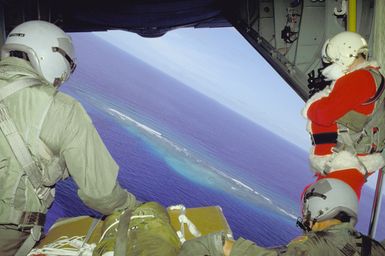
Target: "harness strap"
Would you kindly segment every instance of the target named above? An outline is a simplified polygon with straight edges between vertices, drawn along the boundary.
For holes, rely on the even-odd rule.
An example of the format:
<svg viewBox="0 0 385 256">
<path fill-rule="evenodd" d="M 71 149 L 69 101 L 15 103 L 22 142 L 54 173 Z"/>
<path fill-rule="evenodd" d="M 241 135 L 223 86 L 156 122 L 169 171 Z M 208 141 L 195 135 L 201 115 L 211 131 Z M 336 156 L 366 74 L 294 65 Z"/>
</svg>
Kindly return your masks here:
<svg viewBox="0 0 385 256">
<path fill-rule="evenodd" d="M 13 94 L 25 88 L 38 84 L 42 82 L 35 78 L 22 78 L 24 79 L 15 80 L 15 81 L 8 84 L 2 88 L 0 90 L 0 101 L 4 100 L 4 99 Z"/>
<path fill-rule="evenodd" d="M 30 78 L 20 79 L 10 83 L 0 90 L 0 128 L 20 165 L 27 176 L 35 191 L 38 197 L 47 208 L 53 202 L 53 196 L 50 192 L 50 188 L 42 186 L 42 175 L 39 168 L 33 160 L 31 154 L 8 113 L 7 108 L 3 101 L 7 97 L 23 89 L 40 83 L 39 79 Z M 28 254 L 34 246 L 36 242 L 40 240 L 45 219 L 45 214 L 37 212 L 21 212 L 21 214 L 17 214 L 13 217 L 18 225 L 20 231 L 24 232 L 28 230 L 30 234 L 15 254 L 15 256 L 24 256 Z"/>
<path fill-rule="evenodd" d="M 374 96 L 370 98 L 364 103 L 361 105 L 367 105 L 372 103 L 379 99 L 383 92 L 385 88 L 384 83 L 384 76 L 381 74 L 380 73 L 381 77 L 381 81 L 379 87 Z"/>
<path fill-rule="evenodd" d="M 362 243 L 361 256 L 371 256 L 371 253 L 372 241 L 368 236 L 362 235 Z"/>
<path fill-rule="evenodd" d="M 12 82 L 0 90 L 0 128 L 7 140 L 16 158 L 20 164 L 24 172 L 27 176 L 35 191 L 38 197 L 47 208 L 53 201 L 54 197 L 51 192 L 51 188 L 43 186 L 43 180 L 40 168 L 36 164 L 33 159 L 30 152 L 18 131 L 13 121 L 9 115 L 6 106 L 3 102 L 4 98 L 20 90 L 34 85 L 40 83 L 40 81 L 36 79 L 20 79 Z"/>
<path fill-rule="evenodd" d="M 381 251 L 384 252 L 380 255 L 384 255 L 382 254 L 385 253 L 385 247 L 381 243 L 374 239 L 370 238 L 370 237 L 358 232 L 356 232 L 355 235 L 356 238 L 360 240 L 361 241 L 355 244 L 360 247 L 361 247 L 361 256 L 370 256 L 372 255 L 373 247 L 375 252 Z"/>
<path fill-rule="evenodd" d="M 32 249 L 35 246 L 36 242 L 40 240 L 42 232 L 42 226 L 35 225 L 30 230 L 30 234 L 28 237 L 21 246 L 16 253 L 15 256 L 26 256 Z"/>
</svg>

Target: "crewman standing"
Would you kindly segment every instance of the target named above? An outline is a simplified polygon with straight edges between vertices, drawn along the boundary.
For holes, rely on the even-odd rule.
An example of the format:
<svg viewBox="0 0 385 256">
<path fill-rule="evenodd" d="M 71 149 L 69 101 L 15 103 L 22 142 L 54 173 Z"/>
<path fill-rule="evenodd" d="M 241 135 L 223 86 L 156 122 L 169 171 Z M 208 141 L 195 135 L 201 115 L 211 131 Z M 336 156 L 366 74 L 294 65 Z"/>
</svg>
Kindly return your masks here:
<svg viewBox="0 0 385 256">
<path fill-rule="evenodd" d="M 384 84 L 384 77 L 380 74 L 378 65 L 373 61 L 368 61 L 368 44 L 362 36 L 353 32 L 341 32 L 325 42 L 322 53 L 323 61 L 331 64 L 323 70 L 323 75 L 333 83 L 312 96 L 307 102 L 303 112 L 304 116 L 308 119 L 308 130 L 311 136 L 313 145 L 310 155 L 311 166 L 318 178 L 336 178 L 342 180 L 351 186 L 360 198 L 361 190 L 368 176 L 385 165 L 381 152 L 384 148 L 385 135 Z"/>
<path fill-rule="evenodd" d="M 54 198 L 54 185 L 60 180 L 71 176 L 79 188 L 78 195 L 86 205 L 104 214 L 109 214 L 114 211 L 133 208 L 136 203 L 135 196 L 120 187 L 117 181 L 118 167 L 106 148 L 86 112 L 78 101 L 58 91 L 58 87 L 69 78 L 76 66 L 74 50 L 70 36 L 54 24 L 43 21 L 28 21 L 14 28 L 10 33 L 1 50 L 0 75 L 0 243 L 0 255 L 5 256 L 10 255 L 25 256 L 40 238 L 45 220 L 45 215 Z"/>
</svg>

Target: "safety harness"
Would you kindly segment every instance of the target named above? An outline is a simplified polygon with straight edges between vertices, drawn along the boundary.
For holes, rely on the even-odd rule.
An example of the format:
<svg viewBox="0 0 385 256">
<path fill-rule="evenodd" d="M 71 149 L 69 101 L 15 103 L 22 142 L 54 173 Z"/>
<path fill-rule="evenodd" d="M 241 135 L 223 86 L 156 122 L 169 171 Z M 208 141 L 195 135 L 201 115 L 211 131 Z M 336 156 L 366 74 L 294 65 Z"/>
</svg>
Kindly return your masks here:
<svg viewBox="0 0 385 256">
<path fill-rule="evenodd" d="M 22 168 L 22 172 L 25 174 L 32 186 L 41 204 L 46 210 L 52 203 L 54 198 L 53 189 L 43 185 L 43 176 L 41 170 L 35 161 L 34 161 L 30 151 L 26 145 L 22 137 L 18 131 L 14 122 L 10 116 L 4 101 L 5 98 L 25 88 L 33 86 L 41 83 L 40 80 L 33 78 L 23 78 L 12 82 L 0 89 L 0 128 L 17 160 Z M 32 248 L 41 236 L 42 227 L 45 221 L 45 214 L 38 212 L 25 212 L 14 209 L 12 209 L 13 213 L 8 223 L 18 223 L 18 230 L 30 232 L 29 236 L 25 241 L 16 254 L 16 256 L 27 255 Z"/>
</svg>

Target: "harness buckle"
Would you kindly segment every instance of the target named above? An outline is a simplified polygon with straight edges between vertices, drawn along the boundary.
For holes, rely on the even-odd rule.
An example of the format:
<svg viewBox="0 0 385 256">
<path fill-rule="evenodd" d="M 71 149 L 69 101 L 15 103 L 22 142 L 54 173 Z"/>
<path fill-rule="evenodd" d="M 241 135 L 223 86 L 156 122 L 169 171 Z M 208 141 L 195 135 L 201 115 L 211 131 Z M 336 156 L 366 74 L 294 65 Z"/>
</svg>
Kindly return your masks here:
<svg viewBox="0 0 385 256">
<path fill-rule="evenodd" d="M 37 196 L 47 209 L 53 203 L 54 199 L 54 188 L 48 187 L 42 185 L 36 189 L 35 190 Z"/>
<path fill-rule="evenodd" d="M 43 186 L 39 186 L 41 187 L 38 187 L 35 191 L 39 199 L 43 200 L 43 201 L 47 199 L 50 193 L 51 188 Z"/>
</svg>

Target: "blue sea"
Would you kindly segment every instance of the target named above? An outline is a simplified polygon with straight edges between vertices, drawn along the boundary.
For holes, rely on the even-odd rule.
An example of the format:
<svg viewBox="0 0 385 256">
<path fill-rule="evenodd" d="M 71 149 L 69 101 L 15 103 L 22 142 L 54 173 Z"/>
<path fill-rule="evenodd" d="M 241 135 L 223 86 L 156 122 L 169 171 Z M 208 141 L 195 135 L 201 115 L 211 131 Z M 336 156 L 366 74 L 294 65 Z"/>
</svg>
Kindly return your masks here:
<svg viewBox="0 0 385 256">
<path fill-rule="evenodd" d="M 143 62 L 89 33 L 72 34 L 78 57 L 78 68 L 73 76 L 61 89 L 81 102 L 91 117 L 98 131 L 114 159 L 120 166 L 119 181 L 122 186 L 135 195 L 142 201 L 157 201 L 166 206 L 177 204 L 183 204 L 189 207 L 220 205 L 236 238 L 241 236 L 254 241 L 260 246 L 273 246 L 285 244 L 302 232 L 294 225 L 299 212 L 299 198 L 304 187 L 314 180 L 308 167 L 307 152 L 201 94 Z M 59 218 L 82 215 L 99 215 L 83 205 L 76 194 L 76 186 L 71 179 L 59 183 L 57 187 L 57 198 L 48 216 L 46 230 Z M 366 233 L 369 220 L 373 190 L 365 187 L 360 208 L 362 218 L 358 226 L 360 230 Z M 385 229 L 384 224 L 380 223 L 378 237 L 384 239 Z"/>
</svg>

